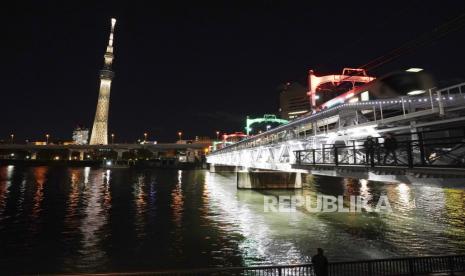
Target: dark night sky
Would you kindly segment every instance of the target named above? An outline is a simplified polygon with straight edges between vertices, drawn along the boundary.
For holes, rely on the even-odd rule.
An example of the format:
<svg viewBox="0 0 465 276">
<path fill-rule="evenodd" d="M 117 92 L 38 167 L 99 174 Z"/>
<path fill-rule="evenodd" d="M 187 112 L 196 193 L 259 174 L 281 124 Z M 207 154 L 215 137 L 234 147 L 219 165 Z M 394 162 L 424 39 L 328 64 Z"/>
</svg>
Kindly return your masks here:
<svg viewBox="0 0 465 276">
<path fill-rule="evenodd" d="M 102 66 L 111 15 L 117 17 L 114 70 L 116 74 L 112 88 L 109 125 L 110 132 L 115 132 L 118 140 L 133 141 L 147 130 L 152 138 L 161 141 L 175 140 L 178 129 L 189 135 L 214 135 L 215 130 L 230 131 L 241 130 L 245 116 L 276 112 L 278 107 L 278 85 L 287 81 L 298 81 L 304 84 L 308 69 L 314 69 L 318 73 L 340 72 L 343 67 L 357 67 L 433 30 L 437 26 L 465 12 L 465 1 L 368 1 L 281 1 L 263 0 L 242 2 L 168 1 L 163 4 L 142 4 L 134 0 L 123 4 L 100 1 L 87 2 L 79 1 L 47 5 L 40 1 L 35 4 L 3 8 L 0 50 L 1 127 L 0 138 L 7 138 L 12 131 L 18 139 L 38 139 L 48 132 L 54 137 L 70 139 L 72 130 L 78 123 L 90 127 L 93 121 L 98 92 L 98 72 Z M 391 71 L 415 66 L 430 70 L 438 80 L 465 79 L 465 29 L 461 28 L 441 39 L 422 47 L 370 72 L 377 77 Z"/>
</svg>

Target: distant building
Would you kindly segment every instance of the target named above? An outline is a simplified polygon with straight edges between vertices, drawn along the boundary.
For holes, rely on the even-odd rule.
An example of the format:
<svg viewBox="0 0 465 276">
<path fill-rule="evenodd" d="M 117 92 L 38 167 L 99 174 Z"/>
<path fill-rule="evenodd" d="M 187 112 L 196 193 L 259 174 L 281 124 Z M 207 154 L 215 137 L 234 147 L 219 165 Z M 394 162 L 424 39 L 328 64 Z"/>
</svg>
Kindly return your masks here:
<svg viewBox="0 0 465 276">
<path fill-rule="evenodd" d="M 310 111 L 310 103 L 306 88 L 300 84 L 296 82 L 287 83 L 280 87 L 280 94 L 279 109 L 281 119 L 291 120 L 300 116 Z"/>
<path fill-rule="evenodd" d="M 84 145 L 88 144 L 89 133 L 89 129 L 85 128 L 81 126 L 78 126 L 73 132 L 73 143 L 77 145 Z"/>
<path fill-rule="evenodd" d="M 195 136 L 195 140 L 192 142 L 198 144 L 198 143 L 205 144 L 210 144 L 214 141 L 209 137 L 207 136 Z"/>
</svg>

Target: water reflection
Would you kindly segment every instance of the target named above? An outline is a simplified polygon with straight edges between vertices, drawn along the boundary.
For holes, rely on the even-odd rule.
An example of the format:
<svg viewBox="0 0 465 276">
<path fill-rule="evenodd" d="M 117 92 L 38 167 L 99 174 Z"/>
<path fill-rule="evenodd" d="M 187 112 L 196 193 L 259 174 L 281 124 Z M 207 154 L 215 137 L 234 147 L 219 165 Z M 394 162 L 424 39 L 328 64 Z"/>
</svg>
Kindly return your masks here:
<svg viewBox="0 0 465 276">
<path fill-rule="evenodd" d="M 172 213 L 172 218 L 174 226 L 173 233 L 174 239 L 174 243 L 171 249 L 171 256 L 182 256 L 184 252 L 183 251 L 183 244 L 184 240 L 183 233 L 183 228 L 182 221 L 183 223 L 184 204 L 184 200 L 182 186 L 183 175 L 183 171 L 179 170 L 177 172 L 177 181 L 174 186 L 171 192 L 171 205 L 170 205 Z"/>
<path fill-rule="evenodd" d="M 90 171 L 90 167 L 85 167 L 84 170 L 84 184 L 88 184 L 89 180 Z"/>
<path fill-rule="evenodd" d="M 344 206 L 349 205 L 349 195 L 360 195 L 371 207 L 375 207 L 381 196 L 387 196 L 393 213 L 310 213 L 301 207 L 296 213 L 284 214 L 276 213 L 268 214 L 263 212 L 263 195 L 293 195 L 299 193 L 276 191 L 235 191 L 235 187 L 223 184 L 232 181 L 218 174 L 209 174 L 206 183 L 212 200 L 211 213 L 222 213 L 222 217 L 213 217 L 217 220 L 228 222 L 231 228 L 227 230 L 239 232 L 245 237 L 241 247 L 245 258 L 251 258 L 251 263 L 258 258 L 260 263 L 287 263 L 291 260 L 306 261 L 316 247 L 325 247 L 332 258 L 338 260 L 345 260 L 367 258 L 378 258 L 408 255 L 425 255 L 429 254 L 465 252 L 464 237 L 464 218 L 465 211 L 463 198 L 464 194 L 463 190 L 452 189 L 448 197 L 443 195 L 448 189 L 430 187 L 426 185 L 413 186 L 402 183 L 396 184 L 373 182 L 363 180 L 316 177 L 311 180 L 302 191 L 303 195 L 315 200 L 317 194 L 334 195 L 344 195 Z M 437 216 L 448 211 L 449 217 L 439 222 Z"/>
<path fill-rule="evenodd" d="M 463 187 L 450 187 L 385 183 L 362 180 L 310 176 L 303 190 L 236 190 L 236 174 L 222 174 L 203 171 L 162 170 L 144 171 L 135 169 L 127 170 L 104 170 L 88 168 L 0 167 L 0 235 L 3 247 L 0 256 L 0 274 L 16 274 L 18 267 L 26 274 L 41 272 L 97 272 L 151 270 L 194 267 L 280 264 L 308 262 L 317 247 L 323 247 L 332 261 L 417 255 L 465 253 L 465 191 Z M 318 194 L 344 196 L 344 206 L 348 205 L 350 196 L 360 195 L 374 207 L 381 196 L 386 195 L 393 209 L 393 213 L 311 213 L 300 207 L 295 213 L 264 213 L 263 196 L 296 195 L 310 196 L 314 200 Z"/>
<path fill-rule="evenodd" d="M 13 174 L 14 170 L 14 166 L 9 165 L 11 166 L 1 167 L 0 168 L 0 223 L 3 219 L 3 214 L 6 208 L 6 204 L 8 199 L 9 190 L 11 185 L 11 181 Z"/>
<path fill-rule="evenodd" d="M 82 169 L 72 169 L 69 171 L 70 177 L 70 190 L 66 204 L 67 208 L 65 218 L 65 225 L 66 231 L 70 231 L 74 232 L 79 225 L 78 213 L 78 209 L 80 197 L 80 191 L 82 183 Z"/>
<path fill-rule="evenodd" d="M 4 205 L 6 200 L 5 199 L 8 192 L 8 188 L 11 183 L 11 179 L 14 171 L 14 166 L 2 166 L 4 167 L 0 167 L 0 204 Z"/>
<path fill-rule="evenodd" d="M 462 248 L 465 247 L 465 214 L 465 189 L 455 189 L 445 188 L 444 191 L 445 207 L 443 219 L 442 223 L 447 222 L 450 226 L 444 230 L 444 234 L 445 238 L 451 241 L 453 247 L 458 247 Z"/>
<path fill-rule="evenodd" d="M 146 220 L 145 216 L 146 212 L 146 195 L 145 190 L 146 176 L 144 174 L 137 176 L 137 180 L 133 187 L 133 191 L 135 206 L 136 207 L 135 211 L 135 215 L 136 235 L 139 241 L 143 240 L 146 234 L 145 228 L 146 224 Z"/>
<path fill-rule="evenodd" d="M 270 224 L 284 217 L 289 221 L 295 221 L 294 214 L 267 214 L 263 213 L 263 199 L 259 193 L 251 191 L 236 191 L 235 186 L 229 185 L 229 179 L 219 174 L 207 173 L 205 185 L 208 190 L 210 200 L 209 204 L 210 212 L 210 218 L 215 220 L 222 226 L 225 233 L 239 233 L 243 238 L 239 246 L 245 259 L 245 265 L 251 265 L 256 264 L 287 263 L 297 261 L 302 258 L 292 243 L 280 240 L 275 240 L 271 232 L 270 226 L 279 226 Z"/>
<path fill-rule="evenodd" d="M 109 185 L 110 173 L 111 172 L 99 170 L 97 171 L 91 171 L 89 177 L 89 182 L 85 183 L 82 196 L 83 198 L 83 218 L 79 228 L 82 236 L 79 252 L 82 257 L 78 261 L 78 266 L 82 269 L 93 271 L 100 269 L 106 265 L 107 261 L 107 254 L 103 248 L 102 244 L 102 240 L 105 235 L 103 231 L 104 226 L 107 224 L 109 210 L 111 206 L 111 201 L 107 201 L 110 197 L 109 190 L 105 187 Z"/>
<path fill-rule="evenodd" d="M 173 221 L 176 227 L 179 228 L 181 227 L 183 213 L 184 209 L 183 205 L 184 205 L 182 190 L 182 171 L 178 169 L 178 173 L 177 182 L 172 192 L 171 191 L 172 202 L 171 207 L 173 214 Z"/>
<path fill-rule="evenodd" d="M 37 220 L 39 216 L 42 209 L 41 204 L 44 198 L 44 194 L 43 190 L 44 188 L 44 184 L 47 180 L 47 177 L 48 167 L 42 166 L 44 167 L 37 167 L 33 168 L 33 175 L 35 182 L 35 190 L 33 198 L 33 205 L 32 209 L 31 216 L 33 220 Z"/>
<path fill-rule="evenodd" d="M 362 180 L 359 180 L 360 186 L 359 188 L 360 192 L 360 196 L 365 200 L 369 202 L 372 198 L 371 199 L 371 194 L 368 187 L 368 180 L 364 179 L 360 179 Z"/>
</svg>

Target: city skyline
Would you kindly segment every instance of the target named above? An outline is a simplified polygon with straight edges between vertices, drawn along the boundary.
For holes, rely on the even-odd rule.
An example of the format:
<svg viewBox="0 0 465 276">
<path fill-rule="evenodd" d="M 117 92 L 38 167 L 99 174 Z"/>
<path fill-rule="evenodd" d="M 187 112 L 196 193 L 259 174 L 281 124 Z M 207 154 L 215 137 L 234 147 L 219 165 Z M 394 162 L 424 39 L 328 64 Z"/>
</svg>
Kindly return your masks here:
<svg viewBox="0 0 465 276">
<path fill-rule="evenodd" d="M 91 128 L 95 105 L 103 45 L 108 37 L 107 26 L 110 17 L 117 16 L 120 27 L 117 31 L 118 47 L 115 51 L 118 56 L 114 66 L 117 77 L 113 86 L 109 133 L 116 133 L 119 141 L 133 141 L 147 132 L 157 141 L 174 141 L 180 129 L 188 136 L 215 136 L 215 131 L 230 132 L 242 130 L 246 115 L 260 115 L 278 112 L 279 85 L 288 81 L 295 81 L 304 84 L 308 69 L 314 69 L 323 72 L 339 72 L 345 66 L 359 66 L 361 61 L 367 62 L 428 32 L 459 14 L 463 4 L 455 3 L 445 7 L 431 3 L 420 6 L 409 3 L 400 7 L 394 5 L 376 14 L 367 14 L 363 20 L 354 15 L 348 23 L 337 10 L 334 22 L 325 22 L 325 16 L 331 9 L 330 5 L 319 4 L 303 11 L 304 4 L 261 3 L 256 5 L 224 4 L 217 6 L 159 6 L 157 10 L 144 10 L 144 6 L 130 6 L 116 5 L 108 10 L 103 9 L 104 4 L 94 4 L 92 13 L 77 7 L 69 8 L 65 17 L 58 6 L 45 6 L 36 11 L 13 12 L 6 18 L 7 40 L 2 46 L 5 64 L 2 71 L 6 102 L 22 104 L 9 104 L 2 109 L 0 116 L 6 118 L 0 136 L 6 140 L 12 132 L 17 139 L 42 139 L 46 133 L 54 137 L 67 138 L 78 123 Z M 457 43 L 463 33 L 461 29 L 449 34 L 438 43 L 431 43 L 402 56 L 402 61 L 396 60 L 371 71 L 377 76 L 396 70 L 414 66 L 425 68 L 439 79 L 464 78 L 459 63 L 445 67 L 439 64 L 445 60 L 460 60 L 464 54 Z M 342 26 L 342 22 L 364 26 L 351 41 L 341 33 L 338 38 L 331 36 L 330 30 Z M 404 21 L 395 19 L 398 14 L 407 14 L 411 17 Z M 386 23 L 376 23 L 373 19 L 385 15 Z M 424 14 L 434 10 L 435 14 L 426 20 Z M 363 6 L 355 15 L 364 15 Z M 312 30 L 313 35 L 307 35 L 307 30 Z"/>
<path fill-rule="evenodd" d="M 6 5 L 6 15 L 0 17 L 3 38 L 0 44 L 0 88 L 2 92 L 0 148 L 0 275 L 72 275 L 313 275 L 453 275 L 465 273 L 465 73 L 461 65 L 465 59 L 465 2 L 390 1 L 385 3 L 294 0 L 227 1 L 100 1 L 86 2 L 21 1 Z"/>
</svg>

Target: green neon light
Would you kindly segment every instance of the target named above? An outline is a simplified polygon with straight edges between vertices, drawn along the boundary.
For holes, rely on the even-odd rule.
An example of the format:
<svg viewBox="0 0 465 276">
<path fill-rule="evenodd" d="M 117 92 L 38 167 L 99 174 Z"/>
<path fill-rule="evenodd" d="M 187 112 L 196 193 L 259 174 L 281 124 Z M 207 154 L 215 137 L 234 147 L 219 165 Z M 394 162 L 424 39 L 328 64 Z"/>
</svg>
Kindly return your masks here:
<svg viewBox="0 0 465 276">
<path fill-rule="evenodd" d="M 282 124 L 287 124 L 288 122 L 288 120 L 277 118 L 276 115 L 272 114 L 266 114 L 262 117 L 264 118 L 258 118 L 250 119 L 248 115 L 246 121 L 246 126 L 245 128 L 247 136 L 252 130 L 251 125 L 252 125 L 256 123 L 270 122 Z"/>
</svg>

